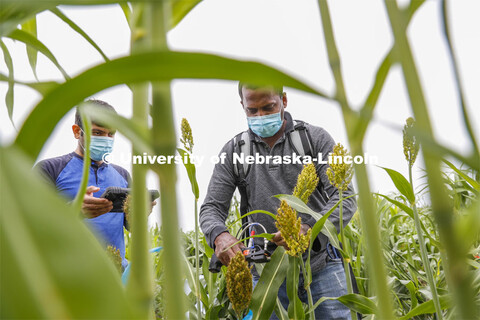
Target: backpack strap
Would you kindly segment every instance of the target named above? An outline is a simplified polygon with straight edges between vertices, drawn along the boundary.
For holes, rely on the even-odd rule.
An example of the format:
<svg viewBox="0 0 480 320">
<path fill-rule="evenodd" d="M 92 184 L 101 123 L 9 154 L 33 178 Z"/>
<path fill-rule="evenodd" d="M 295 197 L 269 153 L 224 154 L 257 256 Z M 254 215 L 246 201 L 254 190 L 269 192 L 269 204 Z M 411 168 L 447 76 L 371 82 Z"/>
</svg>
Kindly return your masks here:
<svg viewBox="0 0 480 320">
<path fill-rule="evenodd" d="M 233 164 L 234 169 L 234 173 L 237 179 L 237 186 L 241 196 L 240 211 L 242 215 L 246 214 L 248 211 L 248 207 L 247 186 L 246 177 L 250 170 L 250 166 L 245 160 L 242 165 L 234 161 Z M 244 131 L 233 138 L 234 148 L 234 153 L 244 157 L 253 153 L 252 146 L 248 132 L 249 131 Z M 246 222 L 246 219 L 242 219 L 242 224 Z"/>
<path fill-rule="evenodd" d="M 307 130 L 304 122 L 295 120 L 294 119 L 293 124 L 295 129 L 288 134 L 288 138 L 293 148 L 296 153 L 302 156 L 308 155 L 309 156 L 313 156 L 312 151 L 313 149 L 311 145 L 310 140 L 308 136 L 308 130 Z"/>
</svg>

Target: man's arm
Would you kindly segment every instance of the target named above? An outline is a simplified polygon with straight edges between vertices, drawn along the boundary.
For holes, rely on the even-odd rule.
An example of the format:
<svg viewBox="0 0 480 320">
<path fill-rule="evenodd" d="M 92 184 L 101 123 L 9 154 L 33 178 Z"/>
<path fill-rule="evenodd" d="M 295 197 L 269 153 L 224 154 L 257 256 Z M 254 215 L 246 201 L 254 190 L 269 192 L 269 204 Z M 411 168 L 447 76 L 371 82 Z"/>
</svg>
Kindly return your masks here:
<svg viewBox="0 0 480 320">
<path fill-rule="evenodd" d="M 228 265 L 230 260 L 237 251 L 241 250 L 242 244 L 238 244 L 227 250 L 225 249 L 239 240 L 229 234 L 225 225 L 225 221 L 228 215 L 231 200 L 236 187 L 235 181 L 236 179 L 233 173 L 233 165 L 232 161 L 233 147 L 233 142 L 228 142 L 222 149 L 220 154 L 225 153 L 226 155 L 224 163 L 220 162 L 216 164 L 209 184 L 204 202 L 201 207 L 199 217 L 201 229 L 205 235 L 208 245 L 214 249 L 218 258 L 224 265 Z"/>
</svg>

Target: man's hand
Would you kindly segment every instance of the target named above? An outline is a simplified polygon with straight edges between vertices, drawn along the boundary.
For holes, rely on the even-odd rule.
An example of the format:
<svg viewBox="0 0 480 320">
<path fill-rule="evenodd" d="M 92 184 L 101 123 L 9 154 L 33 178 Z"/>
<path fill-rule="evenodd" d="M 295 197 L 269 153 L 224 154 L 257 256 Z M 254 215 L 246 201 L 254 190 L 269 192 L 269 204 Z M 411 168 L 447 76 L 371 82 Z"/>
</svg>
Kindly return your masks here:
<svg viewBox="0 0 480 320">
<path fill-rule="evenodd" d="M 93 186 L 88 186 L 83 200 L 82 207 L 82 213 L 88 218 L 94 218 L 101 215 L 106 213 L 113 209 L 113 205 L 112 202 L 105 198 L 97 198 L 93 196 L 93 193 L 98 192 L 101 188 Z"/>
<path fill-rule="evenodd" d="M 274 235 L 271 241 L 272 242 L 278 246 L 282 246 L 287 250 L 289 249 L 288 246 L 285 241 L 281 235 L 280 231 L 277 232 L 272 235 Z M 306 224 L 302 224 L 301 227 L 300 231 L 300 235 L 308 233 L 306 232 L 311 228 L 310 226 Z"/>
<path fill-rule="evenodd" d="M 233 244 L 240 241 L 234 237 L 227 232 L 224 232 L 217 236 L 215 240 L 215 253 L 217 257 L 222 263 L 223 265 L 228 266 L 231 259 L 235 256 L 236 252 L 241 251 L 245 247 L 242 242 L 237 244 L 225 251 L 225 249 L 229 247 Z"/>
</svg>

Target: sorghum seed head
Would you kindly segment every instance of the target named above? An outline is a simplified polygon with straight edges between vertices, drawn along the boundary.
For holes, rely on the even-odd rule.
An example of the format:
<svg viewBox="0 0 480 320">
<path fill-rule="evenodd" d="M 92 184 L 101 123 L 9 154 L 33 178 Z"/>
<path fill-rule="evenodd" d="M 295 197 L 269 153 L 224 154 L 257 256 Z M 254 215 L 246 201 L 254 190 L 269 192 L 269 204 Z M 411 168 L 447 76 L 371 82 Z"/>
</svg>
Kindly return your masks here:
<svg viewBox="0 0 480 320">
<path fill-rule="evenodd" d="M 419 151 L 420 143 L 413 134 L 412 130 L 415 126 L 415 121 L 412 117 L 408 117 L 406 121 L 403 131 L 403 148 L 405 157 L 410 167 L 413 166 Z"/>
<path fill-rule="evenodd" d="M 131 200 L 131 196 L 132 195 L 128 194 L 124 201 L 123 205 L 123 209 L 127 223 L 128 224 L 130 225 L 130 214 Z"/>
<path fill-rule="evenodd" d="M 346 191 L 352 179 L 353 175 L 353 167 L 351 163 L 349 164 L 345 163 L 345 161 L 341 161 L 341 163 L 329 163 L 330 167 L 327 169 L 326 173 L 331 184 L 341 191 Z M 334 160 L 336 157 L 340 157 L 344 160 L 346 156 L 350 155 L 348 151 L 344 148 L 342 144 L 339 143 L 334 147 L 332 155 Z"/>
<path fill-rule="evenodd" d="M 111 245 L 108 245 L 106 249 L 107 254 L 109 257 L 113 262 L 117 270 L 121 273 L 122 271 L 122 259 L 120 254 L 120 250 L 115 247 Z"/>
<path fill-rule="evenodd" d="M 184 146 L 185 149 L 191 153 L 192 153 L 193 148 L 194 144 L 192 130 L 186 118 L 182 118 L 181 126 L 181 130 L 182 136 L 180 140 L 180 141 Z"/>
<path fill-rule="evenodd" d="M 245 258 L 241 252 L 237 252 L 235 256 L 230 261 L 230 263 L 227 268 L 226 278 L 227 292 L 229 298 L 235 311 L 240 314 L 247 308 L 250 303 L 252 294 L 252 276 L 251 271 Z"/>
<path fill-rule="evenodd" d="M 286 251 L 289 255 L 294 256 L 300 256 L 309 247 L 311 233 L 311 229 L 308 230 L 307 234 L 300 234 L 301 228 L 301 218 L 297 216 L 296 211 L 289 206 L 286 201 L 281 200 L 280 208 L 277 211 L 277 217 L 276 226 L 278 230 L 279 230 L 289 249 Z"/>
<path fill-rule="evenodd" d="M 316 188 L 319 181 L 314 164 L 310 162 L 310 164 L 304 166 L 303 170 L 301 172 L 298 177 L 296 186 L 294 187 L 293 195 L 299 198 L 306 204 L 310 196 Z"/>
</svg>

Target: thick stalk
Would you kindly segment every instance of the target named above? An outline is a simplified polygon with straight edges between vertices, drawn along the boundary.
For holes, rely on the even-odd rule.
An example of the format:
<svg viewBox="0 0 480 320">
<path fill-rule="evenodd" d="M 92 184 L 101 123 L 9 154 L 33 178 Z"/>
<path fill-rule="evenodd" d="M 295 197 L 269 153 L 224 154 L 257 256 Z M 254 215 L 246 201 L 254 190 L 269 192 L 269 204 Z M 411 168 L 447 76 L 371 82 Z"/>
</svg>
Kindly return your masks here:
<svg viewBox="0 0 480 320">
<path fill-rule="evenodd" d="M 339 189 L 339 202 L 340 200 L 339 213 L 340 235 L 340 240 L 343 245 L 344 250 L 346 253 L 346 244 L 344 235 L 343 218 L 343 190 Z M 347 258 L 342 256 L 343 263 L 345 274 L 347 286 L 347 291 L 350 295 L 351 294 L 353 293 L 353 289 L 351 276 L 349 271 L 349 261 L 347 261 Z M 352 310 L 350 310 L 352 320 L 356 318 L 356 313 Z"/>
<path fill-rule="evenodd" d="M 440 239 L 447 252 L 447 266 L 450 276 L 449 283 L 454 294 L 457 306 L 458 317 L 464 319 L 478 319 L 478 312 L 475 304 L 474 293 L 471 285 L 472 281 L 471 276 L 468 272 L 468 266 L 465 260 L 466 254 L 463 250 L 460 242 L 455 235 L 454 228 L 454 214 L 442 176 L 439 158 L 428 148 L 424 146 L 422 149 L 428 181 L 433 213 L 439 228 Z M 401 63 L 412 109 L 418 126 L 426 136 L 434 142 L 433 132 L 421 84 L 407 37 L 404 21 L 395 1 L 384 0 L 386 6 L 395 40 L 398 58 Z"/>
<path fill-rule="evenodd" d="M 201 314 L 202 316 L 201 311 L 200 288 L 200 283 L 199 278 L 200 274 L 200 270 L 199 263 L 200 265 L 199 256 L 199 236 L 198 215 L 198 200 L 199 199 L 195 198 L 195 204 L 194 202 L 195 208 L 195 249 L 196 271 L 196 275 L 195 279 L 196 283 L 197 311 L 197 320 L 201 320 L 202 319 Z"/>
<path fill-rule="evenodd" d="M 378 298 L 378 311 L 377 316 L 381 319 L 389 319 L 394 318 L 390 291 L 388 287 L 382 249 L 380 245 L 380 237 L 373 202 L 371 195 L 367 172 L 364 164 L 355 164 L 355 171 L 357 178 L 357 185 L 359 192 L 359 198 L 360 216 L 362 224 L 365 227 L 367 252 L 369 256 L 369 274 L 371 275 L 375 293 Z M 353 155 L 363 155 L 362 141 L 358 141 L 353 130 L 358 119 L 354 114 L 348 104 L 344 87 L 339 54 L 337 50 L 327 2 L 326 0 L 318 0 L 320 10 L 321 18 L 330 66 L 334 76 L 336 85 L 336 99 L 341 106 L 344 120 Z"/>
<path fill-rule="evenodd" d="M 428 256 L 422 229 L 420 224 L 420 220 L 415 202 L 411 204 L 411 206 L 413 211 L 415 224 L 416 229 L 419 243 L 422 260 L 424 265 L 428 283 L 430 287 L 432 294 L 432 299 L 435 307 L 437 318 L 438 320 L 442 320 L 443 316 L 442 311 L 439 300 L 435 282 L 432 272 Z M 412 167 L 409 162 L 409 177 L 410 183 L 413 190 Z"/>
<path fill-rule="evenodd" d="M 300 264 L 303 276 L 304 283 L 304 287 L 307 292 L 309 309 L 308 313 L 311 313 L 311 319 L 315 320 L 315 313 L 313 307 L 313 305 L 314 307 L 312 293 L 311 295 L 310 283 L 307 283 L 307 280 L 311 277 L 307 276 L 305 265 L 305 264 L 302 257 L 298 258 L 301 262 Z"/>
<path fill-rule="evenodd" d="M 185 319 L 184 296 L 183 269 L 181 256 L 182 248 L 180 243 L 176 191 L 176 180 L 177 182 L 175 163 L 162 165 L 157 165 L 153 167 L 159 178 L 161 197 L 161 213 L 162 232 L 164 243 L 165 279 L 166 319 Z M 154 150 L 159 155 L 174 155 L 176 151 L 176 139 L 171 101 L 170 82 L 152 83 L 152 119 L 153 126 L 152 130 Z M 147 4 L 152 34 L 152 47 L 157 50 L 168 50 L 166 35 L 170 12 L 169 1 L 154 1 Z"/>
<path fill-rule="evenodd" d="M 130 215 L 131 247 L 131 267 L 127 290 L 133 306 L 138 318 L 148 318 L 153 316 L 152 301 L 153 303 L 153 273 L 149 251 L 149 237 L 147 228 L 148 222 L 149 203 L 147 198 L 146 183 L 147 166 L 139 164 L 137 165 L 132 165 L 132 202 Z M 148 127 L 148 88 L 147 84 L 137 84 L 132 86 L 133 113 L 132 118 L 138 123 Z M 145 38 L 134 38 L 135 26 L 132 26 L 132 34 L 131 53 L 133 54 L 146 50 Z M 142 10 L 144 5 L 136 5 L 132 10 Z M 132 145 L 132 154 L 135 154 L 135 147 Z M 145 21 L 142 21 L 141 25 L 145 25 Z"/>
</svg>

